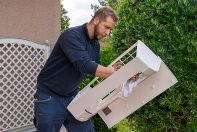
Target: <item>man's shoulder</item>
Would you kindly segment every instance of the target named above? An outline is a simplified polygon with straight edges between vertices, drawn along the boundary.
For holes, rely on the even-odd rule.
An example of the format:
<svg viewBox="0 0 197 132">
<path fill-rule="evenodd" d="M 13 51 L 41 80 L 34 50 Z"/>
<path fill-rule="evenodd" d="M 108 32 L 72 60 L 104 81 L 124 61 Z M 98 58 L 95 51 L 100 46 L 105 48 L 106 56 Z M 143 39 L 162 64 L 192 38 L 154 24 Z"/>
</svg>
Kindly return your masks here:
<svg viewBox="0 0 197 132">
<path fill-rule="evenodd" d="M 80 37 L 82 33 L 82 26 L 74 26 L 76 27 L 71 27 L 65 30 L 61 35 L 61 37 L 64 37 L 62 38 L 66 37 L 70 38 L 71 37 L 78 37 L 76 36 Z"/>
<path fill-rule="evenodd" d="M 67 31 L 64 32 L 69 33 L 71 33 L 69 32 L 74 33 L 80 33 L 82 29 L 82 25 L 78 25 L 80 26 L 71 27 L 65 30 Z"/>
</svg>

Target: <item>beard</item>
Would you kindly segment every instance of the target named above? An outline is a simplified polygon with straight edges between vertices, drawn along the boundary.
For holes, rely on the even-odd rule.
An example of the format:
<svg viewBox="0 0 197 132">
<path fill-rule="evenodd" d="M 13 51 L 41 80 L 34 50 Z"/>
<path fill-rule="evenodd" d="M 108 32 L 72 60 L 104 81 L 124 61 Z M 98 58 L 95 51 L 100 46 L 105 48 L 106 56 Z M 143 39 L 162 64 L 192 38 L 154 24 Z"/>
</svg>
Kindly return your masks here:
<svg viewBox="0 0 197 132">
<path fill-rule="evenodd" d="M 97 24 L 96 26 L 95 24 L 94 31 L 94 39 L 100 39 L 98 38 L 99 30 L 99 24 Z"/>
</svg>

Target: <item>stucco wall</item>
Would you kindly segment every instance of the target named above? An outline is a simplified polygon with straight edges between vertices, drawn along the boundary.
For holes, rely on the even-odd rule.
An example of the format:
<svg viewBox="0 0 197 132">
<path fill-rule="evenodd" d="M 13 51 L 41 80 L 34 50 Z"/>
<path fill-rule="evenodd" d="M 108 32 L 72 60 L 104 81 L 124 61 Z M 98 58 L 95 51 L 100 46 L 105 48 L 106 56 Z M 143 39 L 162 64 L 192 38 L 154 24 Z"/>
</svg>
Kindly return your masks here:
<svg viewBox="0 0 197 132">
<path fill-rule="evenodd" d="M 60 34 L 60 0 L 0 0 L 0 38 L 18 38 L 32 41 L 38 43 L 44 43 L 49 40 L 49 44 L 52 45 L 56 42 L 57 39 Z"/>
</svg>

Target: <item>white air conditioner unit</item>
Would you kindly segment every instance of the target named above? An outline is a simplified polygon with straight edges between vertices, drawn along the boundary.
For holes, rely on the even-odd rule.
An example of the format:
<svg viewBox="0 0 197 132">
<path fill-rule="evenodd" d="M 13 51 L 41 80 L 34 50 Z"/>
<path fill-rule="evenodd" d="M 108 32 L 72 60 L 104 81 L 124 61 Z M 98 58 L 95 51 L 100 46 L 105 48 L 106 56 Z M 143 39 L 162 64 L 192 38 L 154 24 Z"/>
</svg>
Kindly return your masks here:
<svg viewBox="0 0 197 132">
<path fill-rule="evenodd" d="M 173 85 L 178 82 L 176 78 L 173 74 L 159 57 L 154 54 L 144 43 L 139 40 L 127 50 L 109 65 L 110 67 L 117 62 L 122 62 L 124 66 L 117 71 L 109 77 L 105 79 L 97 77 L 92 81 L 82 90 L 78 94 L 70 104 L 67 108 L 73 115 L 77 120 L 82 121 L 86 121 L 94 115 L 98 113 L 107 125 L 109 129 L 110 128 L 122 120 L 154 98 L 166 90 Z M 121 97 L 120 94 L 122 92 L 125 81 L 126 82 L 132 77 L 137 74 L 141 75 L 137 85 L 129 95 L 128 97 Z"/>
</svg>

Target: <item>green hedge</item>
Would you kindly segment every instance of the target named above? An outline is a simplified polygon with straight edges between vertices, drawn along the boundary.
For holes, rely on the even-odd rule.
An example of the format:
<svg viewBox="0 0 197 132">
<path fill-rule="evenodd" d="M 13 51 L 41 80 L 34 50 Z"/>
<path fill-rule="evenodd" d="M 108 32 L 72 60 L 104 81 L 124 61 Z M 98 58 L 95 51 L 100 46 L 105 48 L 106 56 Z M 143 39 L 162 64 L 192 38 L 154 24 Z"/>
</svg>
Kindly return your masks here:
<svg viewBox="0 0 197 132">
<path fill-rule="evenodd" d="M 110 129 L 108 129 L 102 120 L 97 116 L 94 117 L 95 122 L 96 132 L 117 132 L 140 131 L 144 132 L 155 131 L 183 131 L 190 132 L 197 131 L 197 64 L 197 0 L 143 0 L 139 1 L 135 0 L 116 0 L 117 3 L 113 5 L 119 14 L 120 20 L 113 32 L 112 41 L 106 40 L 113 44 L 113 47 L 109 46 L 101 49 L 102 63 L 106 66 L 120 54 L 138 40 L 142 40 L 148 47 L 161 57 L 178 79 L 178 83 L 157 97 L 135 112 L 127 119 Z M 90 79 L 83 84 L 84 86 L 92 79 Z"/>
<path fill-rule="evenodd" d="M 177 78 L 179 82 L 168 90 L 138 110 L 129 117 L 130 125 L 135 127 L 136 131 L 197 131 L 197 59 L 197 5 L 196 0 L 144 0 L 140 1 L 132 0 L 123 0 L 118 3 L 117 10 L 120 20 L 116 28 L 113 32 L 112 40 L 113 39 L 114 52 L 118 55 L 138 40 L 142 40 L 148 47 L 161 57 L 164 62 L 168 65 Z"/>
</svg>

